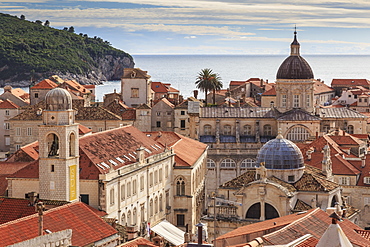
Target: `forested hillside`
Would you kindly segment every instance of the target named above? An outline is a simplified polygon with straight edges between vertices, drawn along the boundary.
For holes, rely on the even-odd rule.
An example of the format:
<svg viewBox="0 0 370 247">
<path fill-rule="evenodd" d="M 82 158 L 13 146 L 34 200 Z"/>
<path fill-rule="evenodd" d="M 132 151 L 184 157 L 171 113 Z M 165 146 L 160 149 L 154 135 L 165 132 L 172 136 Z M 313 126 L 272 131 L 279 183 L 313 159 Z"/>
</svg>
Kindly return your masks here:
<svg viewBox="0 0 370 247">
<path fill-rule="evenodd" d="M 84 34 L 75 34 L 73 27 L 65 28 L 61 30 L 49 27 L 49 21 L 41 22 L 42 21 L 31 22 L 24 19 L 24 16 L 18 17 L 0 13 L 0 85 L 8 84 L 12 85 L 24 84 L 28 84 L 41 78 L 56 74 L 63 76 L 73 76 L 82 83 L 98 83 L 99 80 L 118 80 L 122 74 L 123 68 L 132 67 L 134 66 L 133 58 L 127 53 L 112 47 L 108 41 L 105 41 L 98 37 L 91 38 Z"/>
</svg>

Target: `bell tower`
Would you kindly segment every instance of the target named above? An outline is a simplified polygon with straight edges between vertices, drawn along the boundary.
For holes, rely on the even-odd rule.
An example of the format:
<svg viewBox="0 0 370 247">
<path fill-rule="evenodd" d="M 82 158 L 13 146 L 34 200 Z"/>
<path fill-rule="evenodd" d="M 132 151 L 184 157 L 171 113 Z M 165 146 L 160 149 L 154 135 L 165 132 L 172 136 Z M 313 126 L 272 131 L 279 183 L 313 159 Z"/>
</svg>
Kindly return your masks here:
<svg viewBox="0 0 370 247">
<path fill-rule="evenodd" d="M 70 94 L 66 89 L 56 88 L 51 90 L 47 93 L 45 98 L 46 104 L 46 108 L 43 112 L 43 124 L 39 126 L 39 185 L 40 199 L 56 200 L 73 202 L 79 200 L 79 159 L 78 136 L 78 125 L 75 121 L 75 112 L 72 108 L 72 99 Z"/>
</svg>

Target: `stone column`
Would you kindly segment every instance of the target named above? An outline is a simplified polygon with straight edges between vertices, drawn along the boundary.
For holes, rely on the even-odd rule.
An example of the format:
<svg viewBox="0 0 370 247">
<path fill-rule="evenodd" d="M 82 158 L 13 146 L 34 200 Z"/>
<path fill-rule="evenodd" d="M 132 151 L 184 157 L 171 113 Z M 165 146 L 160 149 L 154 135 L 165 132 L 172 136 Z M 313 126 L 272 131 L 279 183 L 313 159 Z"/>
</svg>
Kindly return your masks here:
<svg viewBox="0 0 370 247">
<path fill-rule="evenodd" d="M 216 143 L 219 143 L 220 141 L 220 121 L 218 118 L 216 121 Z"/>
</svg>

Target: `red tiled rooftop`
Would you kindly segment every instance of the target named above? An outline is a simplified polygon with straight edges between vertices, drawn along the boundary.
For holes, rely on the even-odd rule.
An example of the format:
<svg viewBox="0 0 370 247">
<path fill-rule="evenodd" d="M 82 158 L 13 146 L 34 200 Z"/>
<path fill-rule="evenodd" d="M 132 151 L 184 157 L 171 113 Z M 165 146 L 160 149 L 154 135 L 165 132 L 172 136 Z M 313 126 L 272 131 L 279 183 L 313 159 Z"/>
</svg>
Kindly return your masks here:
<svg viewBox="0 0 370 247">
<path fill-rule="evenodd" d="M 158 247 L 155 244 L 148 240 L 143 238 L 144 237 L 139 237 L 135 239 L 127 242 L 120 245 L 118 246 L 121 247 L 138 247 L 143 246 Z"/>
<path fill-rule="evenodd" d="M 261 95 L 263 96 L 276 96 L 276 91 L 275 87 L 272 87 L 270 90 L 266 91 Z"/>
<path fill-rule="evenodd" d="M 0 102 L 0 109 L 16 109 L 20 107 L 11 101 L 7 99 L 6 99 Z"/>
<path fill-rule="evenodd" d="M 118 233 L 116 230 L 88 208 L 83 202 L 76 202 L 48 210 L 44 212 L 44 229 L 48 229 L 52 232 L 55 232 L 67 229 L 72 229 L 72 245 L 77 246 L 86 246 L 92 244 L 97 241 L 107 238 Z M 0 246 L 5 246 L 13 244 L 34 238 L 38 236 L 38 214 L 34 214 L 23 218 L 0 225 L 0 231 L 1 241 Z"/>
<path fill-rule="evenodd" d="M 152 82 L 151 85 L 151 89 L 156 93 L 167 93 L 169 91 L 167 87 L 161 82 Z"/>
<path fill-rule="evenodd" d="M 86 134 L 87 133 L 92 132 L 92 130 L 87 127 L 83 125 L 79 124 L 79 134 L 82 135 Z"/>
<path fill-rule="evenodd" d="M 368 86 L 370 85 L 370 81 L 366 79 L 333 79 L 331 83 L 332 86 L 350 86 L 348 85 L 357 86 Z"/>
<path fill-rule="evenodd" d="M 229 86 L 239 86 L 244 84 L 248 81 L 230 81 Z"/>
<path fill-rule="evenodd" d="M 0 198 L 0 225 L 10 221 L 12 221 L 35 213 L 35 206 L 30 206 L 30 201 L 26 199 L 6 198 Z"/>
<path fill-rule="evenodd" d="M 36 89 L 52 89 L 58 86 L 56 83 L 49 79 L 45 79 L 43 80 L 32 87 L 31 86 L 31 90 Z"/>
</svg>

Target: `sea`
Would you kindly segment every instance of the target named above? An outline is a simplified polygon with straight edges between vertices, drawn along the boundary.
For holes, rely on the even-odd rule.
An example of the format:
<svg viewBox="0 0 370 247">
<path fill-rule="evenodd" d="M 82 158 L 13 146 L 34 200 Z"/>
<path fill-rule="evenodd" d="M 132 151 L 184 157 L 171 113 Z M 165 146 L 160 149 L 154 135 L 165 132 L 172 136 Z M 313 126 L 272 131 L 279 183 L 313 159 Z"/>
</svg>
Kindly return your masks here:
<svg viewBox="0 0 370 247">
<path fill-rule="evenodd" d="M 170 83 L 172 87 L 178 89 L 185 98 L 193 95 L 193 91 L 196 90 L 195 83 L 197 75 L 203 68 L 210 68 L 221 77 L 223 84 L 223 88 L 227 88 L 230 81 L 242 81 L 251 78 L 259 78 L 270 81 L 270 83 L 275 82 L 277 70 L 287 56 L 279 55 L 133 55 L 135 67 L 147 71 L 153 81 L 159 81 L 163 83 Z M 320 79 L 328 85 L 330 85 L 333 78 L 350 79 L 370 79 L 370 55 L 305 55 L 304 57 L 310 65 L 313 71 L 315 79 Z M 104 94 L 110 93 L 115 90 L 120 93 L 120 81 L 109 81 L 97 86 L 96 91 L 97 100 L 102 102 Z M 205 96 L 200 92 L 200 98 Z M 28 92 L 28 87 L 23 89 Z"/>
</svg>

